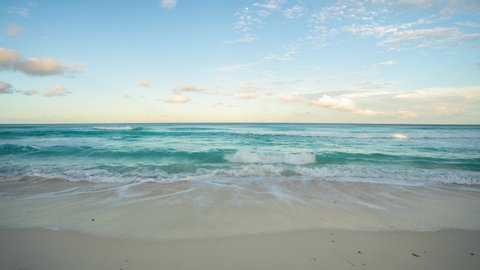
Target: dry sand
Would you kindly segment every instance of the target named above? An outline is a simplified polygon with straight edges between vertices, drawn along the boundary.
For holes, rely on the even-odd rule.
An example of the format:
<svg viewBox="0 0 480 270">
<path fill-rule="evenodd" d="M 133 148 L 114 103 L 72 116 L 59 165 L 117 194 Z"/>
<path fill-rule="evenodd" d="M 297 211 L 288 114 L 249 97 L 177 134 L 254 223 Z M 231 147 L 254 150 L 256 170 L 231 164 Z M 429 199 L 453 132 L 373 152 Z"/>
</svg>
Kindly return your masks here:
<svg viewBox="0 0 480 270">
<path fill-rule="evenodd" d="M 102 238 L 73 232 L 36 229 L 1 229 L 0 234 L 0 269 L 19 270 L 33 270 L 118 269 L 249 269 L 403 269 L 480 269 L 480 231 L 447 230 L 435 232 L 371 232 L 328 230 L 317 230 L 215 239 L 176 240 L 166 241 L 146 241 Z"/>
</svg>

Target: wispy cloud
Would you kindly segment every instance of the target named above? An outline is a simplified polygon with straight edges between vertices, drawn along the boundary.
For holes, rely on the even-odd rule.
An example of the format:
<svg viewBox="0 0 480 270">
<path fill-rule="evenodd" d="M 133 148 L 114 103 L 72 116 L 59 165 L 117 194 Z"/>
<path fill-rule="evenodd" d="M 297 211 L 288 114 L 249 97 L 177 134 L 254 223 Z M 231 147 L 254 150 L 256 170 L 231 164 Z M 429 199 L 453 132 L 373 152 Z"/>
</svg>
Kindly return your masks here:
<svg viewBox="0 0 480 270">
<path fill-rule="evenodd" d="M 205 91 L 207 90 L 203 87 L 199 85 L 183 85 L 185 86 L 175 87 L 172 90 L 175 94 L 180 95 L 181 93 L 188 92 L 195 92 L 200 93 Z"/>
<path fill-rule="evenodd" d="M 256 37 L 255 37 L 251 34 L 245 34 L 240 37 L 240 38 L 233 40 L 227 40 L 222 42 L 225 44 L 229 44 L 242 43 L 246 43 L 251 42 L 257 39 Z"/>
<path fill-rule="evenodd" d="M 143 87 L 148 87 L 150 86 L 150 82 L 149 80 L 141 79 L 143 80 L 139 80 L 137 83 L 138 86 Z"/>
<path fill-rule="evenodd" d="M 44 90 L 43 95 L 46 97 L 52 97 L 65 96 L 69 94 L 71 94 L 71 92 L 66 90 L 62 85 L 58 84 L 56 84 L 53 88 Z"/>
<path fill-rule="evenodd" d="M 38 94 L 38 91 L 33 89 L 34 90 L 28 90 L 22 91 L 23 94 L 29 96 L 35 95 Z"/>
<path fill-rule="evenodd" d="M 480 100 L 480 86 L 476 85 L 474 86 L 453 87 L 435 88 L 429 88 L 412 91 L 407 92 L 395 95 L 395 98 L 404 99 L 429 100 L 442 98 L 449 99 L 455 97 L 462 98 L 468 100 Z"/>
<path fill-rule="evenodd" d="M 247 91 L 249 92 L 245 92 L 237 93 L 235 96 L 240 99 L 255 99 L 259 97 L 260 96 L 258 92 L 254 91 Z"/>
<path fill-rule="evenodd" d="M 296 19 L 302 17 L 304 11 L 303 7 L 297 4 L 289 8 L 285 9 L 283 13 L 286 18 L 291 19 Z"/>
<path fill-rule="evenodd" d="M 5 32 L 10 36 L 16 36 L 22 33 L 24 30 L 23 28 L 16 24 L 11 24 L 6 27 Z"/>
<path fill-rule="evenodd" d="M 300 102 L 304 100 L 302 97 L 296 95 L 282 94 L 283 95 L 278 95 L 277 98 L 279 100 L 290 103 L 296 102 Z"/>
<path fill-rule="evenodd" d="M 189 97 L 188 97 L 184 95 L 178 94 L 173 96 L 169 99 L 163 99 L 162 101 L 166 103 L 177 103 L 182 104 L 187 103 L 191 101 Z"/>
<path fill-rule="evenodd" d="M 0 94 L 8 94 L 13 93 L 12 85 L 6 82 L 0 81 Z"/>
<path fill-rule="evenodd" d="M 414 112 L 403 109 L 399 109 L 397 113 L 398 118 L 405 119 L 409 119 L 418 117 L 416 116 L 418 115 Z"/>
<path fill-rule="evenodd" d="M 10 14 L 19 16 L 24 17 L 28 17 L 30 14 L 33 8 L 34 7 L 12 7 L 6 9 L 6 12 Z"/>
<path fill-rule="evenodd" d="M 159 2 L 162 7 L 169 9 L 173 9 L 176 5 L 177 4 L 177 0 L 160 0 Z"/>
</svg>

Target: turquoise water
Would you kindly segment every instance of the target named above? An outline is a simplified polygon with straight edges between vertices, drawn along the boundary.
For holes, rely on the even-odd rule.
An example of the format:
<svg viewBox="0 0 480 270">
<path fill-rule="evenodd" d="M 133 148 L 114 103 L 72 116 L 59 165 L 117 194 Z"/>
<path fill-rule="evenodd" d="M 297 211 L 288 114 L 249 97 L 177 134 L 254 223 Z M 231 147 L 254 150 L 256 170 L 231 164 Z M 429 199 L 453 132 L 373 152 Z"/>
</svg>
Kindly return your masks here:
<svg viewBox="0 0 480 270">
<path fill-rule="evenodd" d="M 73 230 L 96 235 L 145 239 L 174 239 L 216 237 L 323 228 L 363 230 L 407 230 L 422 231 L 454 228 L 459 229 L 480 230 L 480 126 L 368 125 L 292 124 L 117 124 L 97 125 L 0 125 L 0 227 L 16 228 L 37 227 L 58 230 Z"/>
<path fill-rule="evenodd" d="M 369 125 L 283 124 L 113 124 L 106 125 L 0 125 L 0 175 L 11 178 L 26 176 L 59 177 L 70 181 L 115 182 L 150 181 L 166 182 L 221 177 L 236 181 L 246 178 L 267 177 L 323 180 L 327 181 L 372 182 L 413 185 L 437 183 L 480 184 L 480 126 Z"/>
</svg>

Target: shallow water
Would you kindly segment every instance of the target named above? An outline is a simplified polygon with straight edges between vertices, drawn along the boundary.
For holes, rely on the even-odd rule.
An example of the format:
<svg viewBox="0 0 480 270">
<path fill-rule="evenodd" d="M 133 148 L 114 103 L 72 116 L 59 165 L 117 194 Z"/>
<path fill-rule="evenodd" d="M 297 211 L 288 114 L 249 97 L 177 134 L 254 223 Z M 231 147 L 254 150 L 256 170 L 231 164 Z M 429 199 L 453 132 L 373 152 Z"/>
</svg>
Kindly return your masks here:
<svg viewBox="0 0 480 270">
<path fill-rule="evenodd" d="M 0 125 L 0 227 L 41 227 L 53 229 L 72 229 L 96 234 L 149 239 L 211 237 L 317 228 L 334 228 L 368 230 L 433 230 L 447 228 L 480 229 L 480 126 L 364 125 L 287 124 L 142 124 L 112 125 Z"/>
</svg>

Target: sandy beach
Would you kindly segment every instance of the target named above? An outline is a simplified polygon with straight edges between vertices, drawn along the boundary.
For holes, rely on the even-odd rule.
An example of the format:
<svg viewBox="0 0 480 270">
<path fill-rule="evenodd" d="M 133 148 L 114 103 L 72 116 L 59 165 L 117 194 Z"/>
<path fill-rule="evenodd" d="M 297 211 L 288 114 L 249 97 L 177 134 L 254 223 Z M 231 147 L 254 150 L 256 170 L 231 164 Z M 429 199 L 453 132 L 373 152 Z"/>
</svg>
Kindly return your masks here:
<svg viewBox="0 0 480 270">
<path fill-rule="evenodd" d="M 0 261 L 1 269 L 22 270 L 33 269 L 37 270 L 84 269 L 261 269 L 451 269 L 480 269 L 480 231 L 444 230 L 436 232 L 371 232 L 328 230 L 317 230 L 211 239 L 148 241 L 101 238 L 74 232 L 60 231 L 49 231 L 41 229 L 1 229 L 0 234 Z"/>
</svg>

